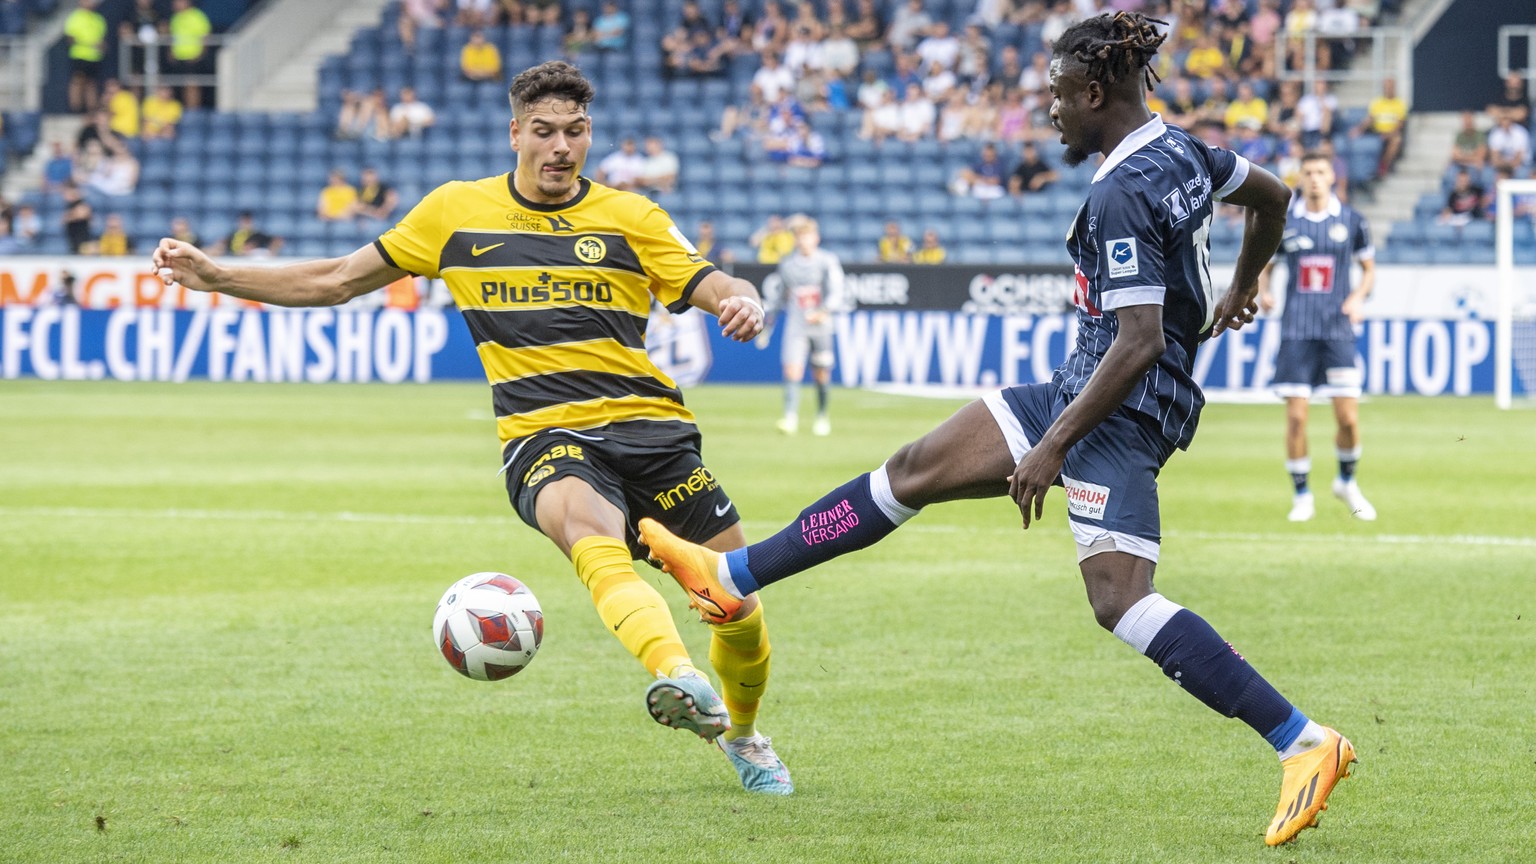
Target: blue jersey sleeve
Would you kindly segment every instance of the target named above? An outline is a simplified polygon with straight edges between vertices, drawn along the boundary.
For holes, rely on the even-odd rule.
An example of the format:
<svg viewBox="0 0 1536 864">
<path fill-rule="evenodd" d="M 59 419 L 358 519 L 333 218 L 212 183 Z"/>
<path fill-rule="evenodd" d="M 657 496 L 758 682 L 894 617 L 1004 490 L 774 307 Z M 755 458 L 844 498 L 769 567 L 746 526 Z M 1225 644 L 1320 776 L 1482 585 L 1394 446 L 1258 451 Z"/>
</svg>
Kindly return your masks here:
<svg viewBox="0 0 1536 864">
<path fill-rule="evenodd" d="M 1247 159 L 1227 149 L 1207 145 L 1211 180 L 1215 189 L 1214 196 L 1217 200 L 1223 199 L 1238 188 L 1247 178 L 1251 165 Z"/>
<path fill-rule="evenodd" d="M 1162 220 L 1141 188 L 1123 183 L 1118 183 L 1095 198 L 1095 206 L 1089 214 L 1097 246 L 1096 262 L 1099 276 L 1100 296 L 1099 308 L 1105 311 L 1136 305 L 1163 305 L 1166 288 L 1166 264 L 1163 253 Z"/>
<path fill-rule="evenodd" d="M 1374 258 L 1375 252 L 1370 234 L 1368 220 L 1356 211 L 1355 215 L 1356 223 L 1352 241 L 1352 249 L 1357 260 L 1361 260 Z"/>
</svg>

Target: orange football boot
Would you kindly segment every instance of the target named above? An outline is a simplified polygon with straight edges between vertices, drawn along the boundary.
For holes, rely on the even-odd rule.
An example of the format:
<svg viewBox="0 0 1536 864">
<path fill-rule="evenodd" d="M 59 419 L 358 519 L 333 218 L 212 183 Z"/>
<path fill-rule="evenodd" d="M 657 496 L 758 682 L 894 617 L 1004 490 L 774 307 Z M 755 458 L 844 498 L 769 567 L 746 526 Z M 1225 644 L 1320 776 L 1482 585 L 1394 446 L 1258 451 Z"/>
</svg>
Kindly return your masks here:
<svg viewBox="0 0 1536 864">
<path fill-rule="evenodd" d="M 1265 836 L 1266 845 L 1275 846 L 1292 841 L 1303 829 L 1317 826 L 1319 813 L 1327 809 L 1327 798 L 1338 781 L 1348 776 L 1352 764 L 1358 761 L 1355 751 L 1349 740 L 1333 729 L 1325 727 L 1325 738 L 1320 745 L 1282 761 L 1284 773 L 1281 794 L 1275 817 Z"/>
<path fill-rule="evenodd" d="M 715 624 L 725 623 L 734 617 L 744 601 L 734 596 L 719 582 L 717 574 L 721 556 L 716 552 L 677 537 L 655 520 L 642 517 L 638 526 L 641 541 L 650 548 L 652 555 L 689 595 L 691 608 L 697 610 L 702 620 Z"/>
</svg>

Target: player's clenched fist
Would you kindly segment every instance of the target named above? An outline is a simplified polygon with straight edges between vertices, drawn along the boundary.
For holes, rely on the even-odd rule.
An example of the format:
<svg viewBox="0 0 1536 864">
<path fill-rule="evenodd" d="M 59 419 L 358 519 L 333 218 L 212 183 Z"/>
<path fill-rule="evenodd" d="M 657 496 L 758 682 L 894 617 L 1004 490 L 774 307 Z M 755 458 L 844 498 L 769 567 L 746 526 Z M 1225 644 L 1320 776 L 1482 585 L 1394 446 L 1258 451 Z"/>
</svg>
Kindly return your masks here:
<svg viewBox="0 0 1536 864">
<path fill-rule="evenodd" d="M 753 298 L 741 295 L 724 298 L 719 305 L 719 321 L 724 335 L 739 342 L 749 342 L 762 331 L 764 324 L 764 311 L 761 304 Z"/>
<path fill-rule="evenodd" d="M 206 254 L 193 245 L 171 238 L 163 238 L 152 253 L 152 261 L 156 273 L 167 286 L 178 283 L 189 289 L 200 291 L 211 291 L 217 268 Z"/>
</svg>

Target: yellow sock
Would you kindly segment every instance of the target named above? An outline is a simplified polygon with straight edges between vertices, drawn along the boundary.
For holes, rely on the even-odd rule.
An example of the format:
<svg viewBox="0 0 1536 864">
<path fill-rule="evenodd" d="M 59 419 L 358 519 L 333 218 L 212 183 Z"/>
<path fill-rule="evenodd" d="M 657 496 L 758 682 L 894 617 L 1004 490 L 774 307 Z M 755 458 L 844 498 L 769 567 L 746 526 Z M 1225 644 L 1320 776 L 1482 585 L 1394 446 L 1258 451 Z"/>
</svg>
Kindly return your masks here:
<svg viewBox="0 0 1536 864">
<path fill-rule="evenodd" d="M 741 620 L 711 626 L 710 661 L 720 679 L 722 698 L 729 712 L 732 728 L 724 734 L 728 741 L 755 735 L 755 721 L 770 672 L 771 649 L 760 599 L 759 606 Z"/>
<path fill-rule="evenodd" d="M 653 674 L 673 675 L 679 665 L 693 666 L 662 596 L 633 569 L 629 550 L 620 540 L 592 535 L 579 541 L 572 547 L 571 556 L 578 576 L 591 593 L 594 604 L 603 622 L 629 652 Z"/>
</svg>

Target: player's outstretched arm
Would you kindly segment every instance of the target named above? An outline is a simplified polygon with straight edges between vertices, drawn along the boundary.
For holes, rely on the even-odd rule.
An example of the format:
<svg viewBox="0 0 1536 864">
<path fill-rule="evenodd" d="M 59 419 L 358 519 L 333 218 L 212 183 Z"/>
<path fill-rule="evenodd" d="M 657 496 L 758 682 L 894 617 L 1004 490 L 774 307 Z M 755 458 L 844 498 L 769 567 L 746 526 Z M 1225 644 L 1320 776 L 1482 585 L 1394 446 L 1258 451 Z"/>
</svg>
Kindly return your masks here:
<svg viewBox="0 0 1536 864">
<path fill-rule="evenodd" d="M 191 290 L 220 293 L 237 298 L 283 306 L 326 306 L 339 304 L 393 282 L 408 274 L 389 265 L 374 245 L 365 246 L 345 257 L 299 262 L 271 267 L 249 266 L 223 266 L 193 245 L 164 237 L 153 252 L 152 261 L 156 272 L 167 285 L 178 283 Z"/>
<path fill-rule="evenodd" d="M 764 310 L 756 288 L 748 281 L 730 276 L 721 271 L 715 271 L 706 276 L 695 289 L 689 300 L 691 305 L 717 316 L 724 335 L 738 342 L 749 342 L 764 329 Z"/>
<path fill-rule="evenodd" d="M 1226 202 L 1247 208 L 1244 234 L 1231 286 L 1214 309 L 1212 336 L 1218 335 L 1226 329 L 1239 329 L 1252 321 L 1259 309 L 1257 299 L 1259 275 L 1274 256 L 1284 234 L 1287 210 L 1290 200 L 1290 190 L 1276 176 L 1254 164 L 1241 185 L 1225 197 Z"/>
<path fill-rule="evenodd" d="M 1067 451 L 1120 407 L 1166 349 L 1161 305 L 1147 304 L 1117 308 L 1118 332 L 1086 386 L 1045 432 L 1038 443 L 1026 452 L 1009 479 L 1009 493 L 1021 510 L 1024 529 L 1042 516 L 1045 497 L 1059 476 Z"/>
</svg>

